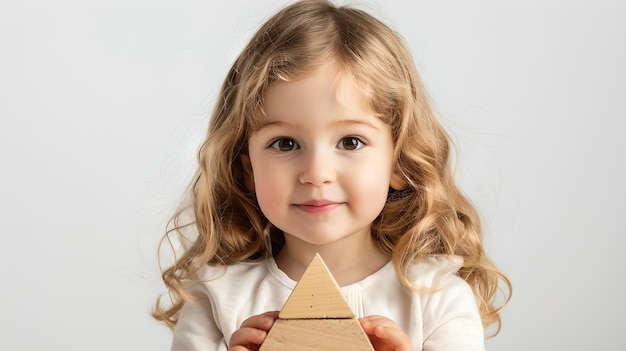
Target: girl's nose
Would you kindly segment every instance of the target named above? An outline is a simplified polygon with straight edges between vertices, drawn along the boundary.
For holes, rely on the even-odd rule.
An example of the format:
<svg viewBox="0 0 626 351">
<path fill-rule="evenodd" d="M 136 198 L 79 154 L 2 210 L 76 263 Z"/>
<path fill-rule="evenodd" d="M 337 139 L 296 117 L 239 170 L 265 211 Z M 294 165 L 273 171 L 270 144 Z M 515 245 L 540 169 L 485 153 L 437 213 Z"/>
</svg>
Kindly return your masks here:
<svg viewBox="0 0 626 351">
<path fill-rule="evenodd" d="M 307 184 L 315 186 L 332 183 L 336 178 L 336 172 L 333 165 L 332 156 L 327 153 L 319 151 L 309 151 L 302 159 L 302 163 L 301 170 L 299 174 L 299 180 L 301 184 Z"/>
</svg>

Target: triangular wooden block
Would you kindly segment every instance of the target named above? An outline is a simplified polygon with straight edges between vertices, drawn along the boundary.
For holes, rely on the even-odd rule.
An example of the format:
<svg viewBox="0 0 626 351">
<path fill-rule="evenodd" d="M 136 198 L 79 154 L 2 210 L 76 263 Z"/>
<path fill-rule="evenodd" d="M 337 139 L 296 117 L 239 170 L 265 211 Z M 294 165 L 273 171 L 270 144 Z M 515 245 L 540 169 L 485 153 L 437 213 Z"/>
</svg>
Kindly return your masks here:
<svg viewBox="0 0 626 351">
<path fill-rule="evenodd" d="M 307 268 L 286 302 L 279 314 L 279 319 L 314 319 L 337 318 L 355 318 L 354 314 L 346 302 L 336 282 L 319 254 L 316 254 Z"/>
<path fill-rule="evenodd" d="M 346 302 L 335 280 L 320 256 L 316 254 L 288 299 L 262 345 L 258 351 L 289 351 L 293 350 L 302 351 L 374 351 L 369 339 Z"/>
</svg>

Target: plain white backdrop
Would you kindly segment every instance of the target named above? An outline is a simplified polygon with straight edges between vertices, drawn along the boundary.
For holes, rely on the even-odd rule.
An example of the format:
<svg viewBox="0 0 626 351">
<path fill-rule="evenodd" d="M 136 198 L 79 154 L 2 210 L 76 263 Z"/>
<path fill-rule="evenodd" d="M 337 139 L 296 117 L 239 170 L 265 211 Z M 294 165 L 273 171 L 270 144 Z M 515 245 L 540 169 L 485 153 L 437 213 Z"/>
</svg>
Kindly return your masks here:
<svg viewBox="0 0 626 351">
<path fill-rule="evenodd" d="M 155 249 L 165 224 L 194 169 L 195 154 L 205 130 L 210 109 L 229 65 L 258 25 L 283 4 L 283 0 L 212 1 L 102 0 L 67 1 L 0 0 L 0 335 L 0 350 L 169 350 L 170 332 L 148 316 L 157 293 L 162 292 Z M 515 289 L 511 304 L 504 310 L 502 334 L 487 342 L 488 350 L 623 350 L 624 286 L 626 215 L 626 138 L 626 7 L 622 1 L 464 1 L 352 0 L 400 32 L 408 42 L 429 92 L 458 146 L 458 179 L 484 218 L 486 250 L 511 279 Z"/>
</svg>

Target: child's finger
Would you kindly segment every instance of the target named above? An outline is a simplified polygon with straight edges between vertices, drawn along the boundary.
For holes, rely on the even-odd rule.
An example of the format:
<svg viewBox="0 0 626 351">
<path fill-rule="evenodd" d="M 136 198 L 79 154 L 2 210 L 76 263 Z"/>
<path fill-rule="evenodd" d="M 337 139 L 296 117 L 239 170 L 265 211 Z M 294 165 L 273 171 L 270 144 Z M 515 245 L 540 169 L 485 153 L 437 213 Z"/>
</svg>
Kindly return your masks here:
<svg viewBox="0 0 626 351">
<path fill-rule="evenodd" d="M 250 317 L 243 322 L 240 328 L 232 334 L 229 343 L 229 351 L 246 350 L 250 350 L 250 345 L 258 345 L 262 344 L 269 330 L 272 326 L 278 315 L 278 312 L 275 311 L 271 312 L 267 312 L 263 314 Z"/>
<path fill-rule="evenodd" d="M 262 344 L 266 337 L 267 333 L 266 331 L 254 328 L 249 328 L 245 327 L 239 329 L 232 334 L 230 339 L 229 346 L 229 350 L 233 350 L 236 346 L 243 346 L 247 347 L 252 344 L 258 345 Z"/>
<path fill-rule="evenodd" d="M 267 331 L 271 328 L 278 316 L 279 311 L 273 311 L 267 312 L 262 314 L 253 316 L 247 319 L 242 323 L 241 328 L 254 328 L 263 330 Z"/>
<path fill-rule="evenodd" d="M 407 340 L 406 334 L 400 329 L 396 327 L 392 327 L 376 326 L 374 329 L 374 334 L 379 338 L 386 341 L 388 343 L 395 346 L 401 346 L 405 344 Z"/>
<path fill-rule="evenodd" d="M 365 333 L 369 336 L 376 350 L 384 350 L 407 351 L 411 350 L 411 341 L 407 334 L 394 322 L 386 317 L 378 316 L 369 316 L 360 319 L 361 324 Z"/>
<path fill-rule="evenodd" d="M 247 347 L 239 345 L 235 345 L 237 346 L 230 347 L 229 346 L 228 351 L 251 351 L 251 349 Z"/>
<path fill-rule="evenodd" d="M 361 324 L 365 323 L 375 325 L 387 326 L 390 327 L 397 326 L 397 324 L 391 320 L 389 318 L 377 315 L 373 315 L 365 317 L 358 319 L 363 323 Z"/>
</svg>

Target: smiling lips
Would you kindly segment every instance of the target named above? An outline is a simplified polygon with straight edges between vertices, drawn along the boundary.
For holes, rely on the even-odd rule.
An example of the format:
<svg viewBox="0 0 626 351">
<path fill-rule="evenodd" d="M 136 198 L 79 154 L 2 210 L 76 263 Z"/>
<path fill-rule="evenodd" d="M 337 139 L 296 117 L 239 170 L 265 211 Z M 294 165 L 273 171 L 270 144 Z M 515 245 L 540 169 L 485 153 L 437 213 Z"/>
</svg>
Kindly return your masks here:
<svg viewBox="0 0 626 351">
<path fill-rule="evenodd" d="M 299 204 L 295 204 L 296 207 L 305 212 L 315 214 L 324 213 L 329 212 L 342 205 L 342 202 L 335 202 L 327 200 L 311 200 Z"/>
</svg>

